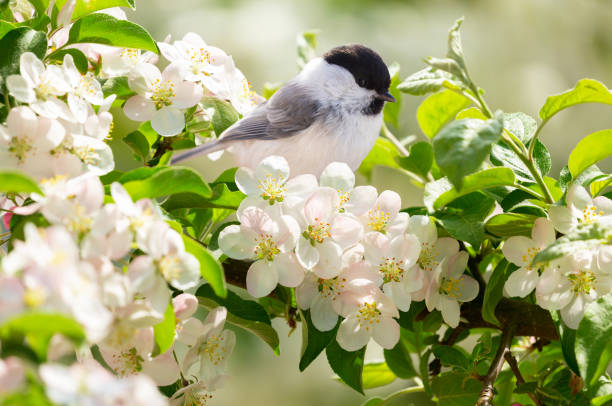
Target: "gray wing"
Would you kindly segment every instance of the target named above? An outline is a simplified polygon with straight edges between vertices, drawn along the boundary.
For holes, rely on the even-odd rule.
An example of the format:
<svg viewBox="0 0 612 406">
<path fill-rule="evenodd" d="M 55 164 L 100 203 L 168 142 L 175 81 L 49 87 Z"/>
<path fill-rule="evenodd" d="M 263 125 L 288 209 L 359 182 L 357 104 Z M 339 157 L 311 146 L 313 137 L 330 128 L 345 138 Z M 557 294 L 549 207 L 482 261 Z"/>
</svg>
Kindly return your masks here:
<svg viewBox="0 0 612 406">
<path fill-rule="evenodd" d="M 319 105 L 299 83 L 292 81 L 280 88 L 270 99 L 259 106 L 248 116 L 244 118 L 226 130 L 217 141 L 221 144 L 237 141 L 255 139 L 264 140 L 270 140 L 293 136 L 297 133 L 309 127 L 320 115 Z"/>
</svg>

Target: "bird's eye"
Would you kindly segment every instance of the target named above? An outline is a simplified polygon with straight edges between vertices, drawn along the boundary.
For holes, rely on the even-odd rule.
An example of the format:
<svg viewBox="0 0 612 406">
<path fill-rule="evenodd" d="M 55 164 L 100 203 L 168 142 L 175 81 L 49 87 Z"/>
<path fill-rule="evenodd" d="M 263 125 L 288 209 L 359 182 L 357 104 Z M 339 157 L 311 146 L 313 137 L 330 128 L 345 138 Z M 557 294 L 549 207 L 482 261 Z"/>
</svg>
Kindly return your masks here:
<svg viewBox="0 0 612 406">
<path fill-rule="evenodd" d="M 359 78 L 357 81 L 357 82 L 359 86 L 364 88 L 367 87 L 367 83 L 368 84 L 366 80 L 362 78 Z"/>
</svg>

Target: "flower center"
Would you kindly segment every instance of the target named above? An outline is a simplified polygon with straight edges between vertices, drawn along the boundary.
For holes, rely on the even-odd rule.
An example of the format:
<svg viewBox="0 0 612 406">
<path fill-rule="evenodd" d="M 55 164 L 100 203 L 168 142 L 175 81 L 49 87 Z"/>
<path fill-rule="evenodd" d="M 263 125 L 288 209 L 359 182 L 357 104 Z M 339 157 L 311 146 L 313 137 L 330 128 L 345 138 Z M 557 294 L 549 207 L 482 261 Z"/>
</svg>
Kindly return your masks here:
<svg viewBox="0 0 612 406">
<path fill-rule="evenodd" d="M 530 270 L 535 269 L 531 267 L 530 263 L 531 264 L 535 256 L 539 253 L 540 249 L 541 248 L 535 247 L 530 247 L 529 249 L 528 247 L 526 254 L 523 254 L 521 258 L 525 263 L 529 264 L 524 268 L 528 270 Z"/>
<path fill-rule="evenodd" d="M 49 79 L 43 76 L 41 80 L 34 90 L 36 95 L 37 99 L 44 100 L 57 93 L 57 89 L 53 85 Z"/>
<path fill-rule="evenodd" d="M 164 80 L 156 79 L 152 85 L 152 92 L 151 99 L 155 105 L 158 110 L 166 106 L 170 106 L 175 95 L 174 90 L 174 83 L 169 80 Z"/>
<path fill-rule="evenodd" d="M 217 365 L 224 360 L 228 351 L 224 344 L 224 336 L 219 336 L 211 335 L 202 346 L 200 349 L 200 354 L 208 357 L 208 359 L 212 364 Z"/>
<path fill-rule="evenodd" d="M 25 159 L 27 153 L 33 149 L 31 142 L 29 137 L 25 136 L 19 137 L 14 137 L 9 141 L 8 151 L 14 155 L 20 163 Z"/>
<path fill-rule="evenodd" d="M 384 283 L 395 282 L 400 282 L 403 276 L 404 270 L 401 266 L 401 261 L 394 257 L 387 257 L 379 266 L 379 271 L 383 277 Z"/>
<path fill-rule="evenodd" d="M 286 191 L 284 184 L 285 179 L 283 175 L 279 175 L 278 179 L 274 177 L 270 174 L 267 174 L 265 179 L 259 181 L 258 187 L 261 192 L 261 199 L 268 200 L 270 205 L 272 205 L 276 202 L 281 202 L 285 199 L 283 195 Z"/>
<path fill-rule="evenodd" d="M 331 227 L 329 223 L 320 222 L 318 218 L 314 218 L 316 223 L 312 225 L 308 225 L 307 229 L 302 235 L 308 240 L 309 240 L 312 246 L 315 246 L 316 243 L 321 243 L 325 241 L 325 239 L 331 237 Z"/>
<path fill-rule="evenodd" d="M 214 396 L 210 393 L 202 391 L 194 392 L 196 391 L 191 391 L 186 397 L 185 402 L 185 406 L 205 406 L 210 399 Z"/>
<path fill-rule="evenodd" d="M 280 250 L 271 235 L 266 234 L 264 235 L 260 235 L 257 240 L 257 244 L 254 250 L 255 256 L 260 259 L 268 261 L 273 261 L 276 255 L 280 253 Z"/>
<path fill-rule="evenodd" d="M 376 302 L 372 301 L 371 303 L 363 303 L 360 307 L 357 314 L 357 319 L 361 326 L 365 326 L 366 331 L 368 331 L 373 323 L 380 323 L 381 313 L 377 306 Z"/>
<path fill-rule="evenodd" d="M 252 89 L 251 83 L 246 80 L 247 79 L 242 79 L 242 90 L 241 97 L 244 99 L 248 100 L 252 103 L 255 104 L 256 100 L 256 95 L 254 91 Z"/>
<path fill-rule="evenodd" d="M 604 214 L 604 212 L 599 210 L 598 209 L 595 205 L 590 205 L 592 206 L 587 206 L 583 211 L 583 223 L 589 224 L 595 221 L 596 221 L 596 219 Z"/>
<path fill-rule="evenodd" d="M 157 264 L 158 268 L 163 276 L 167 281 L 174 280 L 178 278 L 182 271 L 181 264 L 179 257 L 172 255 L 167 255 L 158 260 Z"/>
<path fill-rule="evenodd" d="M 571 284 L 572 285 L 571 289 L 576 296 L 581 293 L 585 294 L 589 294 L 596 280 L 594 273 L 590 271 L 581 269 L 574 273 L 570 273 L 567 277 Z"/>
<path fill-rule="evenodd" d="M 209 76 L 209 73 L 205 71 L 205 67 L 211 65 L 214 60 L 211 56 L 209 52 L 203 48 L 197 49 L 188 49 L 187 54 L 192 64 L 192 73 L 197 74 L 202 73 Z"/>
<path fill-rule="evenodd" d="M 423 242 L 419 257 L 417 262 L 421 268 L 426 271 L 431 271 L 440 264 L 437 259 L 439 252 L 434 249 L 434 245 L 426 242 Z"/>
<path fill-rule="evenodd" d="M 452 298 L 456 299 L 461 297 L 460 288 L 463 286 L 464 282 L 461 278 L 456 279 L 448 277 L 450 278 L 442 278 L 438 292 L 440 294 L 448 296 Z"/>
<path fill-rule="evenodd" d="M 381 210 L 380 206 L 377 206 L 375 210 L 368 210 L 369 221 L 368 225 L 372 230 L 380 232 L 385 234 L 387 224 L 390 219 L 390 213 Z"/>
<path fill-rule="evenodd" d="M 74 146 L 69 150 L 86 165 L 93 165 L 97 164 L 100 160 L 100 156 L 95 149 L 89 146 L 84 145 L 82 146 Z"/>
<path fill-rule="evenodd" d="M 65 223 L 70 230 L 74 232 L 83 234 L 89 231 L 94 220 L 88 215 L 86 208 L 77 202 L 74 202 L 75 206 L 71 216 L 67 218 Z M 76 197 L 73 195 L 67 198 L 71 200 Z M 60 260 L 57 257 L 55 260 L 56 261 Z"/>
<path fill-rule="evenodd" d="M 95 95 L 96 93 L 97 87 L 95 86 L 97 83 L 94 77 L 89 72 L 88 74 L 82 75 L 78 85 L 75 90 L 75 95 L 82 97 L 89 95 Z"/>
<path fill-rule="evenodd" d="M 23 296 L 23 300 L 26 306 L 30 308 L 36 308 L 45 302 L 46 297 L 47 297 L 45 289 L 41 287 L 28 287 L 25 291 Z"/>
<path fill-rule="evenodd" d="M 117 365 L 114 369 L 117 374 L 122 377 L 135 374 L 142 370 L 142 362 L 145 360 L 139 355 L 134 347 L 130 349 L 122 352 L 118 354 L 113 354 L 112 357 Z"/>
<path fill-rule="evenodd" d="M 340 212 L 344 212 L 344 206 L 350 199 L 350 192 L 343 192 L 342 188 L 337 190 L 339 198 L 338 209 Z"/>
<path fill-rule="evenodd" d="M 338 294 L 345 288 L 346 278 L 333 277 L 335 278 L 326 279 L 318 278 L 318 290 L 321 296 L 325 298 L 331 297 L 334 301 Z"/>
<path fill-rule="evenodd" d="M 120 58 L 127 62 L 129 64 L 133 66 L 135 66 L 138 62 L 140 54 L 140 50 L 131 48 L 126 48 L 122 50 L 120 54 Z"/>
</svg>

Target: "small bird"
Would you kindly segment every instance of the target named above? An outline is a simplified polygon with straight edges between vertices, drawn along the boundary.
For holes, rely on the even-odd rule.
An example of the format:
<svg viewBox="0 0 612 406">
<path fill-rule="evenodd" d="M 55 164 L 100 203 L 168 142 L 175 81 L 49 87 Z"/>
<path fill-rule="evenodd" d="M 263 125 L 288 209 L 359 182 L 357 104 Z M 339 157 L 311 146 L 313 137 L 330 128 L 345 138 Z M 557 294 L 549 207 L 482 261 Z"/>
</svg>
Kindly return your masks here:
<svg viewBox="0 0 612 406">
<path fill-rule="evenodd" d="M 268 155 L 279 155 L 285 157 L 290 165 L 292 175 L 310 173 L 319 176 L 330 162 L 346 162 L 354 172 L 372 148 L 379 134 L 382 123 L 382 111 L 385 102 L 396 102 L 389 92 L 390 80 L 389 70 L 380 56 L 374 51 L 363 45 L 352 44 L 337 47 L 307 63 L 299 74 L 284 85 L 271 97 L 225 131 L 216 140 L 201 145 L 175 157 L 171 163 L 176 163 L 200 154 L 226 149 L 233 155 L 237 165 L 253 168 Z"/>
</svg>

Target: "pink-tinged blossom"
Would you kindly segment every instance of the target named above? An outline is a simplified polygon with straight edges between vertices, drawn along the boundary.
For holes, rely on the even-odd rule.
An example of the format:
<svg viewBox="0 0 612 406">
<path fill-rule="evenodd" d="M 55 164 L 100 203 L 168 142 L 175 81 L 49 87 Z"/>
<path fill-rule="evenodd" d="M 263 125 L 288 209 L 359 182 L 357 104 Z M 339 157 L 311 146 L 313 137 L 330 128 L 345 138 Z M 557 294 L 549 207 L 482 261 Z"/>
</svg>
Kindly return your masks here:
<svg viewBox="0 0 612 406">
<path fill-rule="evenodd" d="M 386 190 L 380 194 L 373 205 L 369 208 L 367 212 L 360 217 L 362 223 L 364 227 L 365 232 L 375 231 L 392 236 L 398 235 L 404 232 L 408 226 L 409 216 L 407 213 L 400 212 L 401 206 L 401 198 L 395 191 Z"/>
<path fill-rule="evenodd" d="M 356 217 L 347 213 L 338 213 L 339 196 L 336 190 L 329 187 L 322 187 L 315 191 L 306 201 L 303 208 L 305 226 L 297 243 L 296 252 L 297 258 L 303 267 L 312 271 L 321 278 L 331 278 L 337 276 L 342 268 L 342 254 L 344 250 L 358 243 L 363 234 L 362 226 Z"/>
<path fill-rule="evenodd" d="M 320 186 L 333 188 L 338 192 L 339 198 L 339 203 L 338 210 L 342 212 L 347 212 L 357 216 L 361 216 L 367 212 L 371 207 L 375 206 L 378 195 L 375 188 L 367 185 L 355 187 L 355 176 L 353 172 L 346 163 L 338 162 L 332 162 L 323 171 L 320 177 Z"/>
<path fill-rule="evenodd" d="M 505 257 L 520 268 L 512 273 L 507 280 L 504 287 L 505 292 L 510 296 L 515 296 L 524 297 L 530 293 L 535 289 L 539 278 L 538 267 L 532 266 L 533 259 L 540 251 L 555 241 L 555 231 L 551 222 L 545 218 L 538 218 L 534 224 L 530 238 L 523 236 L 512 236 L 505 241 L 502 247 L 502 251 Z"/>
<path fill-rule="evenodd" d="M 390 298 L 381 291 L 372 283 L 361 285 L 358 289 L 352 290 L 340 314 L 345 318 L 340 324 L 336 338 L 339 345 L 347 351 L 355 351 L 365 346 L 372 337 L 380 346 L 386 349 L 392 349 L 400 339 L 400 327 L 395 318 L 399 318 L 399 313 Z"/>
<path fill-rule="evenodd" d="M 25 383 L 26 374 L 25 367 L 21 359 L 14 356 L 10 356 L 5 359 L 0 359 L 0 398 L 6 395 L 19 390 Z"/>
<path fill-rule="evenodd" d="M 219 246 L 223 252 L 231 258 L 255 260 L 248 270 L 246 280 L 248 293 L 256 297 L 262 297 L 267 295 L 279 284 L 289 287 L 296 287 L 301 283 L 304 277 L 304 271 L 293 252 L 299 233 L 299 227 L 296 221 L 290 216 L 278 214 L 275 210 L 266 211 L 256 207 L 247 207 L 240 216 L 241 225 L 231 225 L 222 230 L 219 236 Z"/>
<path fill-rule="evenodd" d="M 479 288 L 477 281 L 464 273 L 469 256 L 466 251 L 462 251 L 444 259 L 436 268 L 433 272 L 431 279 L 427 280 L 425 303 L 429 311 L 440 310 L 444 321 L 450 326 L 454 328 L 458 326 L 460 317 L 460 303 L 472 301 L 477 296 Z"/>
<path fill-rule="evenodd" d="M 124 113 L 131 119 L 135 121 L 151 121 L 151 125 L 156 132 L 163 136 L 173 136 L 179 134 L 185 126 L 185 118 L 182 110 L 196 105 L 203 96 L 202 87 L 191 82 L 183 80 L 180 67 L 176 64 L 171 64 L 162 72 L 155 66 L 151 64 L 141 64 L 130 73 L 129 80 L 130 88 L 138 94 L 131 97 L 124 104 Z"/>
</svg>

